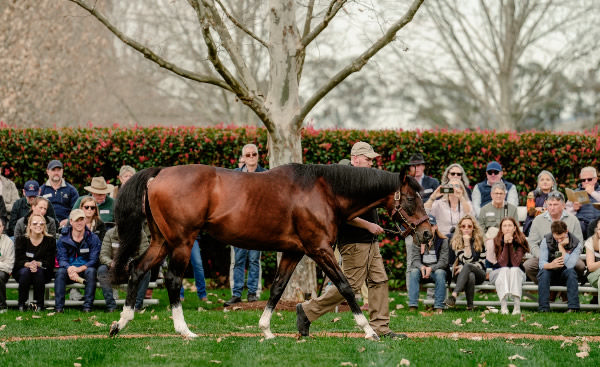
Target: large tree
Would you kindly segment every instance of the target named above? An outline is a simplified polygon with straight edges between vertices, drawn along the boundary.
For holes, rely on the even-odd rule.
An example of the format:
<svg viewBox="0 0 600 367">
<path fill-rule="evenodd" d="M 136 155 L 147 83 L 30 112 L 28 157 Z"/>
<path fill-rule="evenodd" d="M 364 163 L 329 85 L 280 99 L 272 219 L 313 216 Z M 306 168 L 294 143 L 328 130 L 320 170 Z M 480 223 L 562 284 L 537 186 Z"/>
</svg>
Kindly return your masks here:
<svg viewBox="0 0 600 367">
<path fill-rule="evenodd" d="M 316 1 L 272 0 L 265 2 L 265 19 L 238 19 L 222 0 L 187 0 L 188 9 L 194 16 L 197 24 L 187 24 L 180 31 L 200 37 L 204 45 L 193 62 L 185 64 L 175 57 L 167 58 L 161 50 L 169 45 L 155 46 L 153 42 L 141 41 L 134 31 L 128 32 L 96 7 L 96 1 L 70 0 L 90 13 L 124 43 L 161 67 L 187 80 L 216 87 L 215 91 L 223 91 L 235 95 L 236 99 L 253 111 L 268 130 L 269 166 L 273 167 L 290 162 L 302 162 L 301 131 L 306 116 L 320 101 L 352 74 L 360 71 L 373 56 L 395 39 L 397 33 L 413 19 L 424 0 L 414 0 L 406 5 L 394 2 L 395 8 L 402 7 L 406 9 L 398 18 L 379 28 L 371 43 L 348 61 L 346 65 L 324 78 L 309 96 L 301 100 L 300 87 L 308 48 L 323 35 L 341 11 L 352 11 L 353 1 L 343 0 Z M 290 300 L 299 288 L 304 293 L 313 293 L 316 288 L 314 265 L 301 263 L 282 298 Z M 257 69 L 251 69 L 252 59 L 248 47 L 241 47 L 235 40 L 235 35 L 243 34 L 248 42 L 265 49 L 269 58 Z M 247 25 L 248 21 L 265 23 L 265 36 L 256 33 Z M 257 74 L 261 70 L 267 70 L 266 82 L 261 83 Z M 196 64 L 208 63 L 210 67 L 197 67 Z M 168 18 L 164 21 L 175 21 Z M 199 32 L 193 33 L 196 28 Z"/>
<path fill-rule="evenodd" d="M 587 65 L 596 64 L 599 59 L 598 48 L 600 41 L 597 23 L 600 6 L 598 1 L 528 0 L 467 1 L 439 0 L 426 3 L 422 12 L 419 30 L 423 32 L 423 41 L 419 46 L 424 53 L 414 52 L 409 56 L 417 55 L 418 62 L 411 58 L 410 72 L 415 86 L 411 91 L 419 106 L 416 116 L 417 120 L 431 125 L 455 128 L 471 128 L 476 127 L 500 129 L 543 128 L 571 118 L 569 113 L 575 106 L 565 106 L 566 85 L 556 85 L 557 81 L 564 77 L 577 79 L 576 70 L 587 70 Z M 534 120 L 530 116 L 541 112 L 544 116 Z M 405 56 L 400 61 L 409 61 Z"/>
</svg>

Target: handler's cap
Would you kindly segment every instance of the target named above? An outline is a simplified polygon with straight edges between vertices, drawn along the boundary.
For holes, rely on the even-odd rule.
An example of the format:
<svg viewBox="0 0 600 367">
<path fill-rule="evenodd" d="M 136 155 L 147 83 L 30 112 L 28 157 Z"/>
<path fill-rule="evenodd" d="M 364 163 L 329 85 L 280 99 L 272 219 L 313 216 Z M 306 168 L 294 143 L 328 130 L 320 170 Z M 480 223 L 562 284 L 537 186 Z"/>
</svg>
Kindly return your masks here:
<svg viewBox="0 0 600 367">
<path fill-rule="evenodd" d="M 502 166 L 496 161 L 491 161 L 493 162 L 489 162 L 487 166 L 486 171 L 487 172 L 492 171 L 490 170 L 502 171 Z"/>
<path fill-rule="evenodd" d="M 372 159 L 376 157 L 380 156 L 380 154 L 376 153 L 371 146 L 371 145 L 365 142 L 360 141 L 356 143 L 352 147 L 351 151 L 351 155 L 354 156 L 363 155 L 367 157 Z"/>
<path fill-rule="evenodd" d="M 69 217 L 71 221 L 75 221 L 81 218 L 85 218 L 85 215 L 82 209 L 73 209 L 70 214 Z"/>
<path fill-rule="evenodd" d="M 39 184 L 36 180 L 31 180 L 26 182 L 24 188 L 25 196 L 27 197 L 38 196 L 39 194 Z"/>
</svg>

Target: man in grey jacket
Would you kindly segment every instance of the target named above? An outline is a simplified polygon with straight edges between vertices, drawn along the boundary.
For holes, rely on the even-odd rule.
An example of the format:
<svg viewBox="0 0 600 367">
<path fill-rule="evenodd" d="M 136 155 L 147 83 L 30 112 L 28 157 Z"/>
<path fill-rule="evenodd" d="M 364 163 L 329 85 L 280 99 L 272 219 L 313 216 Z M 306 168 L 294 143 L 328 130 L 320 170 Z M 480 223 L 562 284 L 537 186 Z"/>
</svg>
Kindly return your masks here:
<svg viewBox="0 0 600 367">
<path fill-rule="evenodd" d="M 426 245 L 422 244 L 413 248 L 411 266 L 409 270 L 410 277 L 409 292 L 409 306 L 411 311 L 418 310 L 418 303 L 420 283 L 435 282 L 434 310 L 438 313 L 442 313 L 444 308 L 444 300 L 446 293 L 446 276 L 448 268 L 449 250 L 448 239 L 438 230 L 435 218 L 431 215 L 429 219 L 434 235 L 433 239 Z"/>
</svg>

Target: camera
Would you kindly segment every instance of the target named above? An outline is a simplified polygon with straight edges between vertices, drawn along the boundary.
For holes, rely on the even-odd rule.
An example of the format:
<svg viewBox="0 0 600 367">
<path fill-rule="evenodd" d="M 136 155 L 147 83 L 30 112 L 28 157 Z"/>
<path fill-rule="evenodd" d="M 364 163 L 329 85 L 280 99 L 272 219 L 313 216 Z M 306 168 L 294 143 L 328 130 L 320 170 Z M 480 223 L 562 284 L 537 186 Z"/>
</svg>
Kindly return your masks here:
<svg viewBox="0 0 600 367">
<path fill-rule="evenodd" d="M 444 194 L 454 193 L 454 188 L 451 186 L 442 186 L 440 190 L 441 193 Z"/>
</svg>

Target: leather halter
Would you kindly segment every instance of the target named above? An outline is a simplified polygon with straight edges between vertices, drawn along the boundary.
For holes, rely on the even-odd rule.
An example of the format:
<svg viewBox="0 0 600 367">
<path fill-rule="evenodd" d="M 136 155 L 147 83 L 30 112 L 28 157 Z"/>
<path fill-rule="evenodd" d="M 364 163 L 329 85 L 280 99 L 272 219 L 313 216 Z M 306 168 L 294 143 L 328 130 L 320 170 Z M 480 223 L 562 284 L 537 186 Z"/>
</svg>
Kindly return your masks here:
<svg viewBox="0 0 600 367">
<path fill-rule="evenodd" d="M 421 224 L 429 220 L 428 214 L 422 217 L 417 219 L 412 219 L 400 205 L 400 201 L 402 194 L 400 191 L 395 191 L 394 196 L 395 206 L 391 213 L 392 221 L 394 214 L 398 213 L 402 221 L 401 225 L 399 225 L 394 220 L 393 222 L 398 230 L 398 234 L 404 238 L 408 236 L 412 233 L 416 233 L 416 228 Z"/>
</svg>

